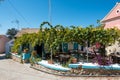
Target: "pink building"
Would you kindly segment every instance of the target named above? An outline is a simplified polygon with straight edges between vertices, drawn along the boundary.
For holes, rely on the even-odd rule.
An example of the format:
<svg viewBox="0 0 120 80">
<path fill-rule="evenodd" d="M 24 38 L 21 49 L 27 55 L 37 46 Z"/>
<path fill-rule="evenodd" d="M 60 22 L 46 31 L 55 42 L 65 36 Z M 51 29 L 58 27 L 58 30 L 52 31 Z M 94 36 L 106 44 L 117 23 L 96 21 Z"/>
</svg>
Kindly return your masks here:
<svg viewBox="0 0 120 80">
<path fill-rule="evenodd" d="M 6 52 L 5 51 L 5 47 L 6 43 L 10 40 L 4 35 L 0 35 L 0 53 Z"/>
<path fill-rule="evenodd" d="M 111 28 L 115 27 L 119 29 L 120 29 L 120 3 L 117 2 L 116 4 L 111 10 L 101 21 L 105 26 L 104 25 L 105 30 L 107 28 Z"/>
</svg>

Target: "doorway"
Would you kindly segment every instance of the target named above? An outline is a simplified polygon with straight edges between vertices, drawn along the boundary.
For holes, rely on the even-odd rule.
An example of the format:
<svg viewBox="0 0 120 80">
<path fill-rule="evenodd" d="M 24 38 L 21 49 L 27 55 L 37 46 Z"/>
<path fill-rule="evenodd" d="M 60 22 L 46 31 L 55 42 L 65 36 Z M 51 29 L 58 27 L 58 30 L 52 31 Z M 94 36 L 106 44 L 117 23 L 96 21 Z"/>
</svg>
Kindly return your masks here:
<svg viewBox="0 0 120 80">
<path fill-rule="evenodd" d="M 34 47 L 34 51 L 35 49 L 39 57 L 42 57 L 43 45 L 43 44 L 39 45 L 37 45 Z"/>
</svg>

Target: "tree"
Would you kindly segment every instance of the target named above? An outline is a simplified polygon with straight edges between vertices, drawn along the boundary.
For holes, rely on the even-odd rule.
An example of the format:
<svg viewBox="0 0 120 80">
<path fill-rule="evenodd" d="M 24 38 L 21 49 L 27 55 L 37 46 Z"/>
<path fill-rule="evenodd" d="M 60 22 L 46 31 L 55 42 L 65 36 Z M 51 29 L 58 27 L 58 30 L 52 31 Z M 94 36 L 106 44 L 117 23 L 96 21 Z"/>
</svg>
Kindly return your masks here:
<svg viewBox="0 0 120 80">
<path fill-rule="evenodd" d="M 40 25 L 40 31 L 39 34 L 41 34 L 41 38 L 43 39 L 40 41 L 46 45 L 45 43 L 46 40 L 46 43 L 48 43 L 47 45 L 48 45 L 47 47 L 49 47 L 51 52 L 51 60 L 52 60 L 52 48 L 50 48 L 50 44 L 48 44 L 53 42 L 53 37 L 54 35 L 53 35 L 51 30 L 52 30 L 53 26 L 49 22 L 43 22 L 43 23 L 41 23 L 41 25 Z M 48 29 L 46 28 L 46 29 L 43 29 L 44 25 L 46 25 L 47 24 L 50 27 L 50 29 Z M 43 59 L 43 50 L 42 50 L 42 59 Z M 50 42 L 48 43 L 48 42 Z"/>
<path fill-rule="evenodd" d="M 116 40 L 117 41 L 120 41 L 120 32 L 119 30 L 114 28 L 112 29 L 105 29 L 101 27 L 96 27 L 96 28 L 92 25 L 89 26 L 85 28 L 72 26 L 71 28 L 67 28 L 67 27 L 65 28 L 61 25 L 52 26 L 49 22 L 44 22 L 40 25 L 40 29 L 39 33 L 31 34 L 25 34 L 19 38 L 16 39 L 15 42 L 13 49 L 15 50 L 21 45 L 25 43 L 32 44 L 33 48 L 34 47 L 36 43 L 37 44 L 42 45 L 40 44 L 44 43 L 44 49 L 42 52 L 42 58 L 43 56 L 44 50 L 48 52 L 51 53 L 51 61 L 52 59 L 52 55 L 56 53 L 58 48 L 61 43 L 68 42 L 66 43 L 72 42 L 76 42 L 81 45 L 85 47 L 86 47 L 86 49 L 88 48 L 88 44 L 92 45 L 91 46 L 96 44 L 97 45 L 96 43 L 102 44 L 104 46 L 101 51 L 98 52 L 102 55 L 106 54 L 105 53 L 104 50 L 106 49 L 104 48 L 110 44 L 114 44 Z M 12 29 L 10 29 L 9 28 L 8 33 L 13 33 Z M 45 28 L 46 26 L 44 25 L 49 25 L 47 26 L 49 27 Z M 96 56 L 94 57 L 97 57 L 97 61 L 98 59 L 98 57 Z M 87 60 L 88 62 L 88 58 L 87 56 Z M 86 52 L 87 54 L 87 51 Z M 103 57 L 104 59 L 104 56 Z"/>
<path fill-rule="evenodd" d="M 97 20 L 97 22 L 98 26 L 95 27 L 99 28 L 101 28 L 99 27 L 104 28 L 105 24 L 104 24 L 99 20 Z"/>
<path fill-rule="evenodd" d="M 9 37 L 7 38 L 13 39 L 16 34 L 17 34 L 18 30 L 14 28 L 10 28 L 12 29 L 8 29 L 6 35 Z"/>
</svg>

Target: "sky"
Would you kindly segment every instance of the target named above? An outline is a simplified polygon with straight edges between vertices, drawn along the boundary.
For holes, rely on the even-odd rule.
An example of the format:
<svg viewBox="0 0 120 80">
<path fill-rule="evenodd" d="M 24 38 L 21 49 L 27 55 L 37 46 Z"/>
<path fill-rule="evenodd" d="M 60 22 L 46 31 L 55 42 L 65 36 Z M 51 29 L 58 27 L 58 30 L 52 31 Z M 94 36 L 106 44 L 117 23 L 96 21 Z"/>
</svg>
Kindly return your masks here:
<svg viewBox="0 0 120 80">
<path fill-rule="evenodd" d="M 120 0 L 50 0 L 51 2 L 51 9 L 49 5 L 49 0 L 5 0 L 1 2 L 0 3 L 0 34 L 6 34 L 7 30 L 13 28 L 19 29 L 19 30 L 23 28 L 39 28 L 40 24 L 45 21 L 49 21 L 54 26 L 59 24 L 65 26 L 63 27 L 68 27 L 72 25 L 77 26 L 86 27 L 90 25 L 97 25 L 97 20 L 100 20 L 104 18 L 111 9 L 115 6 L 116 2 L 120 2 Z M 51 11 L 49 15 L 49 10 Z M 51 17 L 50 19 L 50 15 L 51 13 Z"/>
</svg>

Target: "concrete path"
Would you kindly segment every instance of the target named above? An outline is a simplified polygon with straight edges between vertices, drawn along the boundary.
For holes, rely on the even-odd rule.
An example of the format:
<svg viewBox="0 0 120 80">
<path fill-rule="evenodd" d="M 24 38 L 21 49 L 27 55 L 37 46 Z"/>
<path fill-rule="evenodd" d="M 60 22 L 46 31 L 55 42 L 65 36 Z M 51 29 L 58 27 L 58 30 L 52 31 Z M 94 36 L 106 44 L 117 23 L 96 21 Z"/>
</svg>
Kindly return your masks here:
<svg viewBox="0 0 120 80">
<path fill-rule="evenodd" d="M 28 67 L 31 65 L 27 64 L 21 64 L 12 60 L 13 59 L 5 59 L 3 54 L 0 54 L 0 80 L 120 80 L 120 77 L 69 77 L 57 76 L 49 74 L 47 74 L 43 72 L 38 71 Z"/>
</svg>

